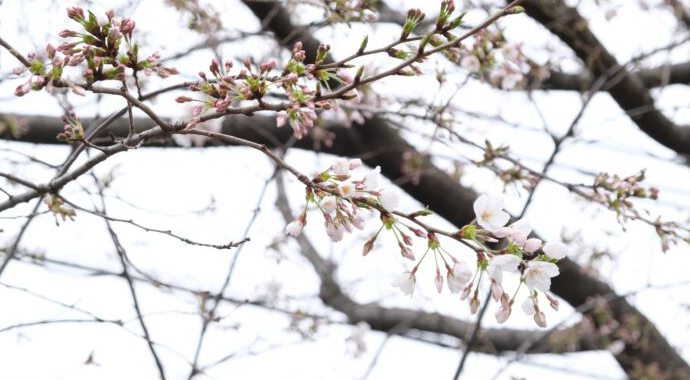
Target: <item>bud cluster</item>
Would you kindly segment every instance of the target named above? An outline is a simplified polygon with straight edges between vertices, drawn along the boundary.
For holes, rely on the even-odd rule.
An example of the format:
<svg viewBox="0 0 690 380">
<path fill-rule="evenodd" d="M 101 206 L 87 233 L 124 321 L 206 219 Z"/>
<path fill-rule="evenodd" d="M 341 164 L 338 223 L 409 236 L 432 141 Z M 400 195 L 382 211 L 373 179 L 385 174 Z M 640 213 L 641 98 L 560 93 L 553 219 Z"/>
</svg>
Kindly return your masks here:
<svg viewBox="0 0 690 380">
<path fill-rule="evenodd" d="M 73 111 L 69 111 L 67 115 L 62 115 L 62 121 L 64 124 L 63 128 L 63 132 L 57 135 L 57 139 L 60 141 L 64 141 L 68 142 L 75 141 L 83 141 L 84 137 L 84 130 L 81 122 L 79 117 Z"/>
<path fill-rule="evenodd" d="M 80 7 L 71 7 L 66 11 L 69 18 L 80 24 L 81 31 L 65 29 L 59 33 L 60 38 L 73 39 L 56 47 L 50 44 L 45 47 L 48 63 L 41 62 L 34 53 L 27 55 L 32 64 L 28 69 L 32 75 L 29 81 L 17 87 L 14 95 L 21 96 L 32 90 L 40 90 L 45 88 L 47 92 L 53 93 L 55 87 L 70 87 L 75 94 L 85 96 L 85 88 L 100 80 L 124 80 L 127 67 L 135 73 L 142 70 L 146 76 L 155 74 L 163 78 L 179 73 L 176 69 L 163 66 L 160 61 L 161 53 L 155 53 L 139 61 L 139 45 L 131 40 L 136 25 L 134 21 L 128 18 L 116 19 L 113 10 L 106 11 L 106 20 L 100 22 L 94 13 L 88 11 L 86 15 Z M 79 85 L 63 78 L 63 69 L 68 66 L 76 67 L 85 64 L 85 68 L 82 74 L 85 84 Z M 124 39 L 128 48 L 122 53 L 120 48 Z M 19 75 L 24 69 L 18 69 L 13 72 Z"/>
<path fill-rule="evenodd" d="M 48 207 L 55 217 L 56 225 L 59 225 L 58 215 L 63 222 L 68 218 L 73 221 L 76 214 L 75 210 L 68 208 L 64 206 L 64 201 L 59 197 L 55 195 L 50 194 L 44 201 Z"/>
<path fill-rule="evenodd" d="M 204 94 L 204 100 L 181 96 L 177 98 L 177 102 L 198 101 L 202 103 L 194 108 L 195 117 L 187 124 L 187 128 L 192 128 L 200 121 L 200 117 L 206 110 L 214 108 L 216 112 L 224 112 L 237 102 L 252 100 L 261 101 L 271 87 L 282 90 L 289 100 L 289 105 L 278 116 L 278 127 L 289 122 L 297 138 L 302 138 L 313 126 L 317 118 L 316 109 L 331 109 L 336 101 L 328 100 L 314 100 L 321 95 L 321 86 L 328 86 L 328 82 L 332 80 L 345 84 L 350 83 L 354 80 L 344 68 L 335 69 L 331 68 L 327 69 L 321 68 L 331 48 L 327 45 L 319 46 L 314 64 L 304 64 L 306 53 L 300 41 L 293 46 L 291 57 L 280 74 L 276 74 L 277 64 L 274 59 L 255 66 L 250 59 L 244 59 L 242 69 L 232 74 L 233 61 L 226 61 L 222 66 L 214 59 L 209 67 L 212 77 L 207 76 L 203 71 L 199 73 L 201 80 L 196 84 L 189 86 L 190 90 Z M 356 92 L 343 95 L 344 100 L 356 97 Z"/>
</svg>

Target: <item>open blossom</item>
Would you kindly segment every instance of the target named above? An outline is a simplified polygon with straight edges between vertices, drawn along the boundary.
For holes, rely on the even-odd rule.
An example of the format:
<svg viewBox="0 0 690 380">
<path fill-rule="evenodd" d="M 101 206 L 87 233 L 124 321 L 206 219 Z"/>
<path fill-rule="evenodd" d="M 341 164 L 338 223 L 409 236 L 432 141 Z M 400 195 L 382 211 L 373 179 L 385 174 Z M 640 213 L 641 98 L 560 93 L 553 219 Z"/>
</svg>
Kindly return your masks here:
<svg viewBox="0 0 690 380">
<path fill-rule="evenodd" d="M 355 185 L 351 182 L 347 181 L 339 184 L 338 188 L 340 193 L 342 197 L 346 198 L 350 198 L 354 196 L 356 194 L 356 190 Z"/>
<path fill-rule="evenodd" d="M 377 167 L 366 175 L 365 176 L 363 182 L 364 186 L 366 190 L 375 190 L 379 187 L 380 173 L 381 169 L 379 165 Z"/>
<path fill-rule="evenodd" d="M 489 231 L 496 231 L 503 227 L 508 221 L 510 217 L 509 214 L 503 211 L 503 198 L 493 197 L 486 194 L 481 194 L 475 201 L 473 206 L 477 219 L 478 224 L 485 229 Z"/>
<path fill-rule="evenodd" d="M 501 86 L 503 89 L 510 90 L 514 89 L 522 79 L 522 75 L 519 73 L 509 73 L 502 78 L 501 82 Z"/>
<path fill-rule="evenodd" d="M 567 251 L 567 246 L 560 242 L 549 242 L 544 245 L 543 250 L 546 255 L 551 258 L 558 260 L 565 258 Z"/>
<path fill-rule="evenodd" d="M 334 212 L 336 210 L 337 206 L 335 197 L 325 197 L 321 202 L 320 204 L 321 208 L 325 213 L 330 214 Z"/>
<path fill-rule="evenodd" d="M 499 228 L 491 232 L 497 237 L 502 238 L 507 237 L 517 245 L 522 248 L 526 242 L 527 238 L 532 231 L 532 229 L 529 225 L 526 220 L 521 219 L 508 226 Z"/>
<path fill-rule="evenodd" d="M 350 168 L 350 163 L 348 159 L 346 158 L 337 158 L 331 167 L 335 175 L 343 176 L 348 175 Z"/>
<path fill-rule="evenodd" d="M 472 73 L 479 71 L 481 65 L 479 59 L 473 55 L 469 55 L 465 57 L 464 57 L 461 62 L 461 66 L 466 70 Z"/>
<path fill-rule="evenodd" d="M 291 236 L 296 237 L 300 235 L 304 227 L 304 224 L 302 218 L 297 218 L 291 222 L 286 226 L 285 231 L 286 234 Z"/>
<path fill-rule="evenodd" d="M 505 45 L 504 45 L 502 50 L 504 59 L 508 61 L 517 61 L 520 56 L 521 55 L 519 46 L 518 46 L 514 44 L 507 44 Z"/>
<path fill-rule="evenodd" d="M 489 264 L 487 270 L 490 277 L 498 283 L 500 284 L 502 281 L 503 271 L 512 272 L 517 272 L 521 259 L 515 255 L 509 254 L 505 254 L 494 257 Z"/>
<path fill-rule="evenodd" d="M 358 158 L 354 158 L 356 159 L 350 159 L 349 162 L 349 169 L 352 170 L 353 170 L 361 166 L 362 164 L 362 160 Z"/>
<path fill-rule="evenodd" d="M 470 281 L 472 277 L 472 271 L 468 265 L 465 262 L 459 261 L 454 264 L 452 271 L 448 271 L 447 280 L 447 284 L 449 289 L 451 293 L 460 293 L 463 289 L 466 283 Z"/>
<path fill-rule="evenodd" d="M 416 280 L 415 276 L 409 272 L 405 272 L 394 279 L 392 286 L 397 287 L 406 295 L 412 295 L 414 291 Z"/>
<path fill-rule="evenodd" d="M 527 263 L 527 268 L 524 273 L 525 278 L 525 282 L 530 291 L 534 291 L 535 288 L 545 292 L 549 290 L 551 283 L 551 278 L 556 276 L 560 273 L 558 267 L 553 263 L 541 261 L 531 261 Z"/>
<path fill-rule="evenodd" d="M 379 196 L 379 200 L 384 208 L 388 210 L 395 210 L 399 205 L 399 197 L 396 191 L 390 188 L 386 188 L 380 192 Z"/>
</svg>

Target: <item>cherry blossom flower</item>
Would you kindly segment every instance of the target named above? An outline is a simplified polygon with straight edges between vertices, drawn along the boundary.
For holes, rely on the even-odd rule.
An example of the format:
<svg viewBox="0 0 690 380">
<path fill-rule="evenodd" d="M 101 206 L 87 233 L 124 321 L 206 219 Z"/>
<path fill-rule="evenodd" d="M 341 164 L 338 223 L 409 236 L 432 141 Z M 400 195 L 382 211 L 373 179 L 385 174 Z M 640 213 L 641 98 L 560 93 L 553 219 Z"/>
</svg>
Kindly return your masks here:
<svg viewBox="0 0 690 380">
<path fill-rule="evenodd" d="M 522 75 L 518 73 L 509 73 L 502 78 L 501 82 L 501 86 L 503 89 L 510 90 L 515 89 L 518 84 L 522 79 Z"/>
<path fill-rule="evenodd" d="M 336 210 L 337 206 L 336 200 L 335 197 L 332 197 L 328 196 L 330 197 L 325 197 L 321 202 L 320 204 L 321 208 L 326 214 L 330 214 L 334 212 Z"/>
<path fill-rule="evenodd" d="M 558 260 L 565 258 L 567 251 L 567 246 L 561 242 L 549 242 L 544 245 L 543 250 L 545 254 L 551 258 Z"/>
<path fill-rule="evenodd" d="M 462 67 L 469 72 L 472 73 L 479 71 L 481 64 L 478 58 L 473 55 L 468 55 L 462 59 L 461 64 Z"/>
<path fill-rule="evenodd" d="M 288 224 L 285 228 L 285 232 L 286 234 L 291 236 L 296 237 L 300 235 L 305 225 L 304 224 L 301 217 L 294 220 Z"/>
<path fill-rule="evenodd" d="M 471 280 L 473 273 L 469 266 L 465 262 L 459 261 L 454 263 L 453 270 L 448 272 L 447 277 L 447 285 L 451 293 L 460 293 L 463 289 L 466 283 L 467 283 Z"/>
<path fill-rule="evenodd" d="M 507 223 L 510 217 L 509 214 L 503 211 L 503 198 L 493 197 L 486 194 L 481 194 L 475 201 L 473 206 L 477 219 L 478 224 L 485 229 L 492 232 L 500 229 Z"/>
<path fill-rule="evenodd" d="M 330 237 L 333 242 L 337 242 L 341 241 L 344 235 L 344 228 L 340 225 L 336 225 L 333 223 L 328 223 L 326 227 L 326 231 L 328 236 Z"/>
<path fill-rule="evenodd" d="M 354 159 L 350 159 L 349 162 L 349 169 L 352 170 L 353 170 L 361 166 L 362 164 L 362 160 L 358 158 Z"/>
<path fill-rule="evenodd" d="M 350 198 L 356 194 L 356 188 L 355 186 L 352 182 L 346 181 L 339 183 L 338 189 L 342 197 L 346 198 Z"/>
<path fill-rule="evenodd" d="M 535 238 L 531 238 L 526 240 L 523 248 L 525 252 L 532 253 L 539 249 L 541 247 L 542 243 L 541 239 Z"/>
<path fill-rule="evenodd" d="M 520 50 L 518 46 L 514 44 L 507 44 L 502 47 L 503 56 L 505 60 L 514 62 L 517 61 L 520 56 Z"/>
<path fill-rule="evenodd" d="M 343 176 L 348 175 L 350 168 L 350 161 L 346 158 L 337 158 L 331 167 L 335 175 Z"/>
<path fill-rule="evenodd" d="M 524 273 L 525 282 L 530 291 L 534 291 L 535 288 L 544 292 L 549 290 L 551 283 L 551 277 L 556 277 L 559 273 L 558 266 L 553 263 L 541 261 L 531 261 L 527 263 L 527 268 Z"/>
<path fill-rule="evenodd" d="M 498 283 L 500 284 L 502 281 L 503 271 L 512 272 L 517 272 L 521 259 L 515 255 L 509 254 L 505 254 L 494 257 L 491 261 L 488 266 L 487 271 L 490 277 Z"/>
<path fill-rule="evenodd" d="M 416 280 L 415 275 L 409 272 L 406 272 L 396 277 L 392 283 L 392 286 L 397 287 L 406 295 L 411 296 L 414 291 Z"/>
<path fill-rule="evenodd" d="M 363 182 L 364 186 L 366 190 L 375 190 L 379 187 L 380 173 L 381 169 L 379 165 L 377 167 L 366 175 L 365 176 Z"/>
<path fill-rule="evenodd" d="M 495 236 L 501 238 L 508 237 L 517 245 L 522 248 L 526 242 L 527 238 L 532 231 L 532 229 L 529 225 L 526 220 L 521 219 L 508 226 L 499 228 L 492 232 Z"/>
<path fill-rule="evenodd" d="M 399 205 L 399 197 L 396 191 L 390 188 L 386 188 L 381 191 L 378 197 L 381 204 L 385 209 L 390 210 L 395 210 Z"/>
</svg>

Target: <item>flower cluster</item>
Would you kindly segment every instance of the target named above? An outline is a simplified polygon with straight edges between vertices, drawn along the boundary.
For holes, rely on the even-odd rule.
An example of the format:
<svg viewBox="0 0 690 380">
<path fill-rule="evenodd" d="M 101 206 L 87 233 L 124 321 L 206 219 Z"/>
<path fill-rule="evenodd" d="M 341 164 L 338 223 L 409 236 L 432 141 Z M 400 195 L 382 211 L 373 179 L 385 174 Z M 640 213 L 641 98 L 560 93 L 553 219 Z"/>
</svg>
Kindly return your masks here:
<svg viewBox="0 0 690 380">
<path fill-rule="evenodd" d="M 147 75 L 155 74 L 163 78 L 179 73 L 176 69 L 163 66 L 160 61 L 161 53 L 155 53 L 143 59 L 139 60 L 139 45 L 131 40 L 136 25 L 134 21 L 128 18 L 116 18 L 113 10 L 106 11 L 106 19 L 100 20 L 89 10 L 86 15 L 80 7 L 71 7 L 66 11 L 69 18 L 80 24 L 82 31 L 77 31 L 66 29 L 59 33 L 60 38 L 73 39 L 56 47 L 48 43 L 45 50 L 49 62 L 44 63 L 33 53 L 26 55 L 31 63 L 27 70 L 32 74 L 28 81 L 16 88 L 15 95 L 21 96 L 32 90 L 40 90 L 44 88 L 51 94 L 56 87 L 70 87 L 75 94 L 85 96 L 85 88 L 98 81 L 105 80 L 124 80 L 126 69 L 131 69 L 135 75 L 140 71 Z M 63 71 L 67 66 L 76 67 L 85 64 L 82 74 L 85 84 L 77 84 L 63 77 Z M 121 53 L 122 40 L 126 42 L 127 48 Z M 23 73 L 25 69 L 15 69 L 14 73 L 18 75 Z"/>
<path fill-rule="evenodd" d="M 428 258 L 432 257 L 436 267 L 434 285 L 439 293 L 446 287 L 453 294 L 460 294 L 460 300 L 468 299 L 472 313 L 476 313 L 480 305 L 479 289 L 483 282 L 489 286 L 493 299 L 501 304 L 495 315 L 499 323 L 505 322 L 511 314 L 519 288 L 524 284 L 528 289 L 529 295 L 522 304 L 522 308 L 528 315 L 533 315 L 536 323 L 543 328 L 546 324 L 546 316 L 539 307 L 539 295 L 543 293 L 552 308 L 558 309 L 558 302 L 549 292 L 552 278 L 560 273 L 555 263 L 566 256 L 567 248 L 561 241 L 544 243 L 540 238 L 530 237 L 532 229 L 523 219 L 507 225 L 511 217 L 504 209 L 503 199 L 483 194 L 474 201 L 475 220 L 455 233 L 447 233 L 428 226 L 416 218 L 430 214 L 429 209 L 406 214 L 398 211 L 399 199 L 396 191 L 389 188 L 380 188 L 380 167 L 375 168 L 362 177 L 355 177 L 352 172 L 363 164 L 359 159 L 337 158 L 327 170 L 319 174 L 306 189 L 306 204 L 299 216 L 285 227 L 285 234 L 292 236 L 299 236 L 307 224 L 307 212 L 311 203 L 323 216 L 326 233 L 332 241 L 337 242 L 343 239 L 345 233 L 363 229 L 364 223 L 363 210 L 373 210 L 380 214 L 381 225 L 377 232 L 364 243 L 362 254 L 366 256 L 372 251 L 376 240 L 384 230 L 395 236 L 402 258 L 416 262 L 412 269 L 399 275 L 392 283 L 407 295 L 413 295 L 417 280 L 416 275 L 421 264 Z M 442 246 L 439 235 L 444 235 L 464 244 L 476 252 L 476 271 L 470 264 Z M 520 281 L 512 296 L 505 292 L 503 284 L 503 272 L 519 273 Z M 426 239 L 426 249 L 418 261 L 413 251 L 413 237 Z"/>
<path fill-rule="evenodd" d="M 332 241 L 337 242 L 342 240 L 345 232 L 352 232 L 354 228 L 361 230 L 364 225 L 364 217 L 362 209 L 380 208 L 382 210 L 395 210 L 400 202 L 397 193 L 389 188 L 379 189 L 380 175 L 380 167 L 375 168 L 358 180 L 352 178 L 351 171 L 359 168 L 362 164 L 360 159 L 338 158 L 329 169 L 323 172 L 313 181 L 321 186 L 315 189 L 308 188 L 306 198 L 307 202 L 300 216 L 286 226 L 285 233 L 292 236 L 299 236 L 307 223 L 307 214 L 308 206 L 313 203 L 323 215 L 326 232 Z M 364 256 L 368 253 L 373 245 L 374 237 L 365 245 Z M 389 212 L 385 212 L 389 221 L 393 219 Z"/>
<path fill-rule="evenodd" d="M 658 196 L 659 190 L 654 187 L 646 189 L 639 184 L 645 179 L 645 171 L 643 170 L 636 174 L 623 178 L 616 175 L 612 176 L 606 173 L 601 173 L 595 177 L 593 188 L 593 194 L 596 199 L 618 214 L 620 216 L 624 215 L 627 210 L 633 210 L 633 205 L 630 198 L 648 198 L 656 200 Z"/>
<path fill-rule="evenodd" d="M 494 86 L 507 90 L 511 90 L 519 87 L 523 80 L 522 68 L 526 65 L 526 59 L 521 50 L 521 46 L 517 44 L 506 44 L 501 33 L 493 33 L 487 30 L 483 30 L 474 36 L 474 43 L 465 53 L 460 62 L 461 67 L 470 73 L 478 75 L 482 79 L 487 79 Z M 497 58 L 495 51 L 500 51 L 500 56 L 502 59 Z"/>
</svg>

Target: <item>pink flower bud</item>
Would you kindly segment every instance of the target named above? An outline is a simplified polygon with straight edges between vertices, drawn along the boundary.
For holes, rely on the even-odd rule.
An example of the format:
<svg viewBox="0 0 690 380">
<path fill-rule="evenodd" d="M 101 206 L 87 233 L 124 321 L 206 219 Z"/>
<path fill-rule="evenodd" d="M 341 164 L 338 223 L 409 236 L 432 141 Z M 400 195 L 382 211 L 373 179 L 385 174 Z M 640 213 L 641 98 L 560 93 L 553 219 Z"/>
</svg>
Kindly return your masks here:
<svg viewBox="0 0 690 380">
<path fill-rule="evenodd" d="M 472 314 L 476 314 L 479 308 L 480 304 L 480 303 L 479 299 L 476 296 L 472 298 L 470 302 L 470 310 Z"/>
<path fill-rule="evenodd" d="M 114 14 L 115 14 L 113 9 L 110 9 L 105 12 L 105 13 L 108 19 L 108 20 L 112 20 L 113 16 L 114 18 Z"/>
<path fill-rule="evenodd" d="M 538 310 L 536 310 L 536 312 L 534 315 L 534 319 L 536 323 L 539 327 L 545 328 L 547 325 L 546 318 L 544 313 Z"/>
<path fill-rule="evenodd" d="M 491 287 L 492 297 L 495 301 L 499 301 L 504 292 L 502 287 L 501 284 L 492 279 L 491 282 Z"/>
<path fill-rule="evenodd" d="M 435 279 L 435 283 L 438 293 L 441 293 L 443 286 L 443 278 L 441 275 L 439 270 L 437 270 L 437 273 Z"/>
<path fill-rule="evenodd" d="M 55 47 L 51 44 L 49 43 L 46 47 L 45 49 L 48 54 L 49 58 L 53 58 L 56 52 L 56 51 Z"/>
<path fill-rule="evenodd" d="M 415 256 L 411 249 L 407 247 L 400 243 L 399 242 L 399 247 L 401 251 L 402 256 L 412 261 L 416 260 L 415 259 Z"/>
<path fill-rule="evenodd" d="M 71 7 L 67 9 L 67 14 L 70 19 L 72 19 L 76 21 L 80 21 L 84 19 L 84 14 L 82 8 L 78 7 Z"/>
<path fill-rule="evenodd" d="M 363 247 L 363 256 L 365 256 L 369 254 L 373 248 L 374 242 L 375 237 L 366 242 Z"/>
<path fill-rule="evenodd" d="M 71 30 L 65 29 L 66 30 L 62 30 L 58 35 L 62 38 L 66 38 L 75 37 L 77 36 L 77 32 Z"/>
<path fill-rule="evenodd" d="M 216 59 L 212 59 L 212 62 L 209 67 L 211 73 L 215 75 L 218 75 L 219 73 L 219 64 L 217 60 Z"/>
<path fill-rule="evenodd" d="M 460 300 L 466 300 L 469 295 L 471 291 L 472 285 L 471 283 L 464 288 L 460 296 Z"/>
<path fill-rule="evenodd" d="M 560 310 L 559 309 L 559 301 L 552 296 L 547 293 L 544 293 L 549 301 L 550 302 L 550 306 L 556 311 Z"/>
</svg>

